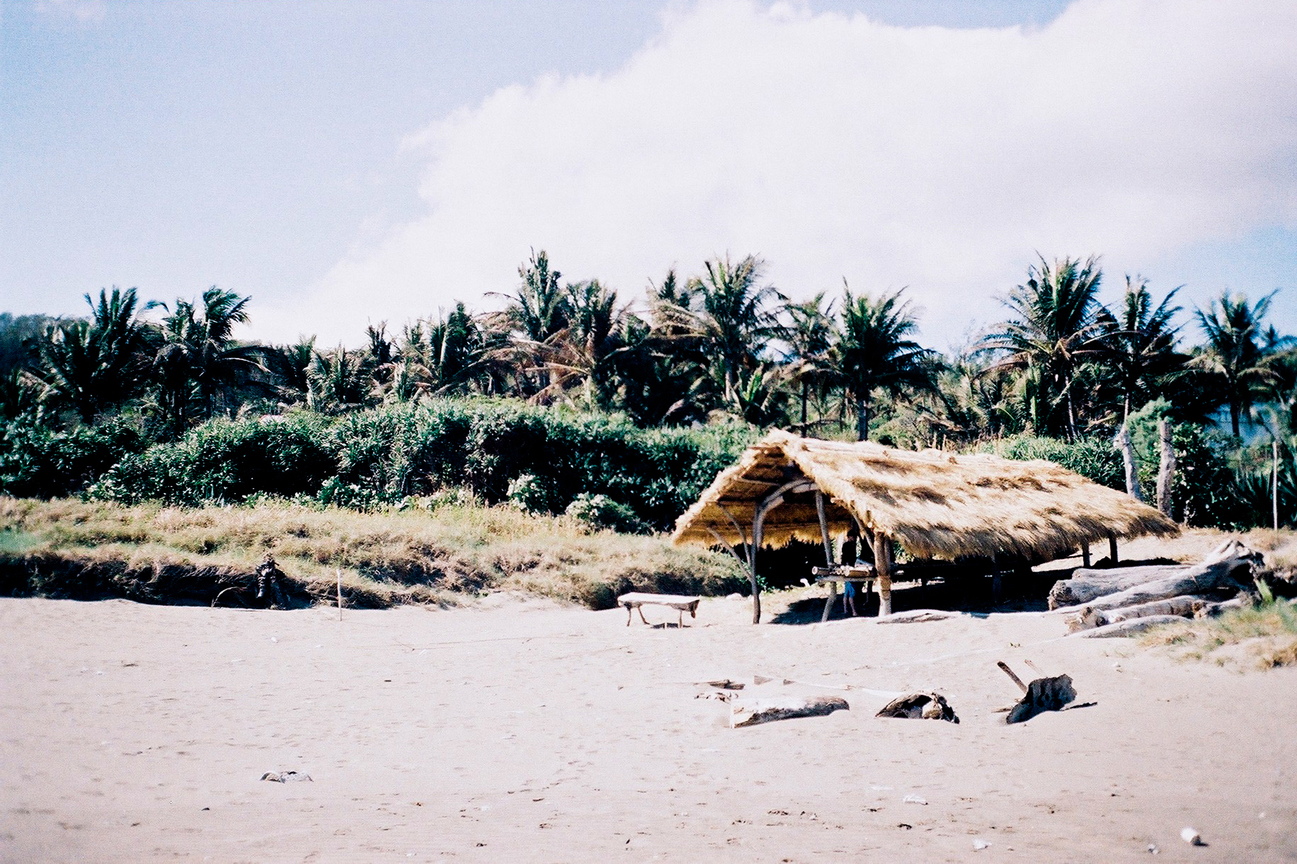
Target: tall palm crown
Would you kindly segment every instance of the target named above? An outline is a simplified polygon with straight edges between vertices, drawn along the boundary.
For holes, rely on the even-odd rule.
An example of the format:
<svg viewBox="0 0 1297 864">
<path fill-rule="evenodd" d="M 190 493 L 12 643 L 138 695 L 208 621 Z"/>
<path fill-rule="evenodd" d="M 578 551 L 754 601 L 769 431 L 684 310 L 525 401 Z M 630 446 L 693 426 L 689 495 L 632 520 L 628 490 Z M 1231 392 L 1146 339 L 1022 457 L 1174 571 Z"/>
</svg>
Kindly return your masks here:
<svg viewBox="0 0 1297 864">
<path fill-rule="evenodd" d="M 731 407 L 738 407 L 740 372 L 756 370 L 766 342 L 777 333 L 775 313 L 770 309 L 770 303 L 784 299 L 772 284 L 760 285 L 764 262 L 751 254 L 734 264 L 728 256 L 706 262 L 706 276 L 691 280 L 686 289 L 699 297 L 700 307 L 692 317 L 704 352 L 713 366 L 713 377 L 721 391 L 720 398 Z"/>
<path fill-rule="evenodd" d="M 1065 429 L 1071 437 L 1077 435 L 1078 421 L 1076 390 L 1077 374 L 1083 364 L 1097 356 L 1103 347 L 1106 326 L 1097 296 L 1102 276 L 1095 256 L 1082 262 L 1068 257 L 1051 264 L 1041 256 L 1040 263 L 1029 268 L 1027 281 L 1012 290 L 1005 302 L 1015 317 L 999 325 L 1002 329 L 986 338 L 981 349 L 1002 352 L 1006 357 L 992 368 L 1010 367 L 1026 370 L 1028 412 L 1038 432 L 1050 433 Z"/>
<path fill-rule="evenodd" d="M 1127 277 L 1125 291 L 1117 315 L 1110 323 L 1111 330 L 1105 346 L 1104 359 L 1113 372 L 1114 382 L 1120 391 L 1123 404 L 1123 419 L 1129 415 L 1136 401 L 1143 402 L 1158 395 L 1155 391 L 1158 381 L 1181 365 L 1185 359 L 1174 349 L 1179 327 L 1172 326 L 1172 320 L 1181 307 L 1170 305 L 1180 288 L 1173 289 L 1155 308 L 1145 279 Z"/>
<path fill-rule="evenodd" d="M 59 322 L 49 327 L 39 346 L 39 365 L 38 374 L 48 398 L 69 404 L 86 423 L 90 423 L 99 411 L 123 401 L 135 392 L 143 374 L 141 355 L 144 344 L 144 328 L 136 317 L 137 299 L 135 287 L 124 291 L 114 286 L 111 293 L 101 289 L 97 305 L 87 293 L 85 299 L 91 310 L 90 321 Z"/>
<path fill-rule="evenodd" d="M 855 298 L 847 288 L 845 294 L 841 331 L 835 347 L 837 376 L 847 395 L 855 403 L 858 440 L 868 440 L 874 393 L 880 390 L 894 396 L 913 389 L 929 389 L 934 385 L 930 362 L 933 352 L 909 338 L 917 329 L 917 320 L 911 312 L 909 301 L 901 302 L 902 289 L 875 299 L 865 293 Z"/>
<path fill-rule="evenodd" d="M 822 390 L 831 375 L 830 351 L 835 332 L 833 305 L 832 301 L 825 307 L 825 292 L 821 292 L 803 303 L 787 303 L 786 308 L 791 321 L 780 333 L 788 348 L 786 375 L 800 387 L 800 431 L 805 436 L 808 426 L 808 403 L 812 390 Z"/>
<path fill-rule="evenodd" d="M 250 298 L 213 286 L 203 292 L 200 303 L 177 299 L 174 310 L 163 304 L 157 304 L 168 310 L 159 327 L 160 344 L 154 354 L 154 366 L 157 401 L 166 422 L 178 433 L 195 413 L 202 417 L 210 416 L 221 394 L 254 368 L 263 368 L 262 359 L 265 349 L 259 346 L 237 344 L 233 336 L 234 325 L 249 321 L 247 308 Z"/>
<path fill-rule="evenodd" d="M 1192 361 L 1193 365 L 1208 372 L 1220 387 L 1229 408 L 1233 435 L 1240 435 L 1240 418 L 1253 404 L 1261 386 L 1274 377 L 1266 362 L 1273 349 L 1263 338 L 1263 321 L 1275 291 L 1251 305 L 1242 293 L 1231 297 L 1227 291 L 1223 293 L 1211 302 L 1207 311 L 1195 310 L 1195 316 L 1206 338 L 1206 343 Z"/>
</svg>

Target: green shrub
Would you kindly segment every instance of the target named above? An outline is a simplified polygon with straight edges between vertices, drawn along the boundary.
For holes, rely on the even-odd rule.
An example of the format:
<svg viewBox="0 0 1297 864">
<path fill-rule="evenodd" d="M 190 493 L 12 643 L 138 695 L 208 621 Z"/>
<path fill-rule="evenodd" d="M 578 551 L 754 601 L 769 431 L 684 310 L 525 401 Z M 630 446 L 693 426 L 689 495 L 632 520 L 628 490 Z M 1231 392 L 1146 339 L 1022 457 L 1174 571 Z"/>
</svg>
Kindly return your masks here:
<svg viewBox="0 0 1297 864">
<path fill-rule="evenodd" d="M 979 449 L 983 452 L 992 452 L 1009 459 L 1023 460 L 1044 459 L 1060 465 L 1104 486 L 1125 491 L 1124 471 L 1121 457 L 1109 439 L 1099 437 L 1085 438 L 1070 442 L 1053 438 L 1022 435 L 986 443 Z"/>
<path fill-rule="evenodd" d="M 598 530 L 608 530 L 630 534 L 648 534 L 652 531 L 628 506 L 621 504 L 602 494 L 580 493 L 567 507 L 565 514 Z"/>
<path fill-rule="evenodd" d="M 78 427 L 68 432 L 57 432 L 31 421 L 13 421 L 0 425 L 0 493 L 17 497 L 52 498 L 80 494 L 93 484 L 123 456 L 143 451 L 146 443 L 136 429 L 124 420 L 114 419 L 95 427 Z"/>
</svg>

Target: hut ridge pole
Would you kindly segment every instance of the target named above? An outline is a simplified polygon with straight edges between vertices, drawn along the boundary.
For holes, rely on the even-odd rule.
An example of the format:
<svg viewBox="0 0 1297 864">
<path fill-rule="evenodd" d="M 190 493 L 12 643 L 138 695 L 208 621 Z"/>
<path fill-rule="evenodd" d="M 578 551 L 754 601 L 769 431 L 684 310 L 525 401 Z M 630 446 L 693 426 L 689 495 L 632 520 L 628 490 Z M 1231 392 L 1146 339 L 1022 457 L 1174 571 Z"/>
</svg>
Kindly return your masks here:
<svg viewBox="0 0 1297 864">
<path fill-rule="evenodd" d="M 823 545 L 826 558 L 826 567 L 832 567 L 834 564 L 832 546 L 832 542 L 830 538 L 827 522 L 826 512 L 823 493 L 817 489 L 815 493 L 815 497 L 817 512 Z"/>
<path fill-rule="evenodd" d="M 874 539 L 874 559 L 878 582 L 880 603 L 879 610 L 879 616 L 884 616 L 892 614 L 891 589 L 892 562 L 891 539 L 880 532 L 875 532 Z"/>
</svg>

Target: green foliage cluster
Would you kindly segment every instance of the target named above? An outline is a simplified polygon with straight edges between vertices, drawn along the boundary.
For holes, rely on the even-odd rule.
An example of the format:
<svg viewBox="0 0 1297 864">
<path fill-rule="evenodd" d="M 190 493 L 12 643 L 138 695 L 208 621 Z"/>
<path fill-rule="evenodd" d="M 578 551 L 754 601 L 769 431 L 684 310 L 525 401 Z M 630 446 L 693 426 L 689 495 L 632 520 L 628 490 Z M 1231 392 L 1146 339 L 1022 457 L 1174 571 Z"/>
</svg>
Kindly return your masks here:
<svg viewBox="0 0 1297 864">
<path fill-rule="evenodd" d="M 133 504 L 153 500 L 175 505 L 242 502 L 256 496 L 295 498 L 359 509 L 373 509 L 463 486 L 474 499 L 491 505 L 512 500 L 532 512 L 573 515 L 596 526 L 635 532 L 665 529 L 759 432 L 743 424 L 716 424 L 695 429 L 642 430 L 623 419 L 607 415 L 537 407 L 513 400 L 437 399 L 415 404 L 399 404 L 332 418 L 310 412 L 294 412 L 282 417 L 209 421 L 177 441 L 148 445 L 123 422 L 54 433 L 41 427 L 8 425 L 0 455 L 0 493 L 47 498 L 85 492 L 90 498 Z"/>
<path fill-rule="evenodd" d="M 106 471 L 124 457 L 130 458 L 144 450 L 148 442 L 129 424 L 119 419 L 93 427 L 78 426 L 66 432 L 57 432 L 44 425 L 14 420 L 0 425 L 0 493 L 21 497 L 63 497 L 83 493 Z"/>
<path fill-rule="evenodd" d="M 1054 438 L 1019 435 L 986 443 L 979 448 L 981 452 L 991 452 L 1006 458 L 1020 460 L 1048 460 L 1088 478 L 1099 484 L 1124 491 L 1124 477 L 1121 457 L 1109 441 L 1095 437 L 1082 438 L 1069 442 Z"/>
</svg>

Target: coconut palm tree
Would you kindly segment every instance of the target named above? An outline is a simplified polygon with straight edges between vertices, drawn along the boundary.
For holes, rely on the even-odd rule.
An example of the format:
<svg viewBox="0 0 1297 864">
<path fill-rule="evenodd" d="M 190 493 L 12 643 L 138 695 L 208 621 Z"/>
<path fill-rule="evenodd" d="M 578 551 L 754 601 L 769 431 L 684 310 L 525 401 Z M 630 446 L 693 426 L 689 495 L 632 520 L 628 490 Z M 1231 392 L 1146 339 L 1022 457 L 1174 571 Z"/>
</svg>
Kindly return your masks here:
<svg viewBox="0 0 1297 864">
<path fill-rule="evenodd" d="M 1158 385 L 1165 377 L 1178 369 L 1187 358 L 1177 352 L 1175 346 L 1179 328 L 1172 325 L 1172 320 L 1181 307 L 1170 305 L 1179 288 L 1173 290 L 1154 308 L 1145 278 L 1126 276 L 1125 291 L 1115 316 L 1110 319 L 1101 357 L 1111 373 L 1111 381 L 1118 388 L 1122 401 L 1123 423 L 1137 402 L 1141 404 L 1158 396 Z"/>
<path fill-rule="evenodd" d="M 783 328 L 782 337 L 788 345 L 786 377 L 799 388 L 800 421 L 798 427 L 802 436 L 808 432 L 808 401 L 813 392 L 822 393 L 831 377 L 830 351 L 834 336 L 834 315 L 832 302 L 825 306 L 825 292 L 821 292 L 803 303 L 789 303 L 784 307 L 790 318 L 789 324 Z"/>
<path fill-rule="evenodd" d="M 1097 296 L 1102 276 L 1095 256 L 1083 262 L 1068 257 L 1051 264 L 1041 256 L 1039 264 L 1029 268 L 1027 281 L 1013 289 L 1004 303 L 1015 315 L 981 343 L 981 349 L 998 353 L 1003 358 L 991 368 L 1016 368 L 1027 373 L 1028 386 L 1025 392 L 1033 425 L 1038 432 L 1049 434 L 1064 430 L 1073 438 L 1078 432 L 1082 398 L 1078 391 L 1078 372 L 1083 364 L 1099 357 L 1109 328 Z"/>
<path fill-rule="evenodd" d="M 1230 295 L 1227 291 L 1211 301 L 1207 311 L 1196 309 L 1195 316 L 1207 341 L 1190 361 L 1193 366 L 1206 372 L 1219 388 L 1229 409 L 1232 433 L 1239 436 L 1241 417 L 1251 408 L 1262 386 L 1274 377 L 1274 372 L 1268 368 L 1267 359 L 1274 351 L 1263 339 L 1263 321 L 1276 291 L 1251 304 L 1244 294 Z"/>
<path fill-rule="evenodd" d="M 233 337 L 234 326 L 249 321 L 247 309 L 250 298 L 214 286 L 204 291 L 199 302 L 177 299 L 174 310 L 162 303 L 155 304 L 167 310 L 157 331 L 158 344 L 153 357 L 154 399 L 166 426 L 178 434 L 194 419 L 210 417 L 228 391 L 246 380 L 254 370 L 267 371 L 265 357 L 270 350 L 262 346 L 239 344 Z"/>
<path fill-rule="evenodd" d="M 841 330 L 834 346 L 836 378 L 855 407 L 858 440 L 867 440 L 875 395 L 880 392 L 895 396 L 914 390 L 933 388 L 933 352 L 909 338 L 917 328 L 917 320 L 910 310 L 910 302 L 901 300 L 904 289 L 874 298 L 867 294 L 853 296 L 848 286 L 845 291 Z"/>
<path fill-rule="evenodd" d="M 37 347 L 38 359 L 36 373 L 42 384 L 46 400 L 71 406 L 85 424 L 92 423 L 98 412 L 123 402 L 137 391 L 144 371 L 143 350 L 145 343 L 145 330 L 136 316 L 137 296 L 135 288 L 122 291 L 114 285 L 110 293 L 101 289 L 97 305 L 87 293 L 84 298 L 92 311 L 90 320 L 61 321 L 49 326 Z"/>
</svg>

